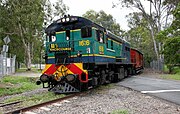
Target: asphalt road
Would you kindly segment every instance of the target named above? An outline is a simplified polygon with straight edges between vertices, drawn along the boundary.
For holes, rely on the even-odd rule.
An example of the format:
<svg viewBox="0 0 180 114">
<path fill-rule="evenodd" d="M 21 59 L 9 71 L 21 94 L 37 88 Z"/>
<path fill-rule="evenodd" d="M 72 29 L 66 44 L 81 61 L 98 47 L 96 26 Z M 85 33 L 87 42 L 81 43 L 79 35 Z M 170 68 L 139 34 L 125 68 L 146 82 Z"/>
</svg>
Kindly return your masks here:
<svg viewBox="0 0 180 114">
<path fill-rule="evenodd" d="M 180 105 L 180 81 L 165 80 L 161 79 L 150 78 L 144 77 L 133 76 L 128 78 L 127 78 L 118 83 L 118 85 L 122 85 L 122 86 L 130 88 L 134 90 L 140 91 L 141 93 L 148 94 L 158 97 L 163 99 L 174 103 Z"/>
</svg>

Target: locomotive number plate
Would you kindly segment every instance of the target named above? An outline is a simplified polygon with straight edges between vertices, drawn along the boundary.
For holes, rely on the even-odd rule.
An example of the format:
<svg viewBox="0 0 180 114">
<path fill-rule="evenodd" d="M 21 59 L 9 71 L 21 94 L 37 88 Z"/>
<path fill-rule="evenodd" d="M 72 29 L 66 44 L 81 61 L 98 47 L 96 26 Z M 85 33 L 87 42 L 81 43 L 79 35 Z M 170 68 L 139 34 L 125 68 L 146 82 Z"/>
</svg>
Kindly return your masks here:
<svg viewBox="0 0 180 114">
<path fill-rule="evenodd" d="M 82 40 L 80 41 L 79 42 L 79 46 L 89 46 L 90 45 L 90 41 L 88 40 Z"/>
</svg>

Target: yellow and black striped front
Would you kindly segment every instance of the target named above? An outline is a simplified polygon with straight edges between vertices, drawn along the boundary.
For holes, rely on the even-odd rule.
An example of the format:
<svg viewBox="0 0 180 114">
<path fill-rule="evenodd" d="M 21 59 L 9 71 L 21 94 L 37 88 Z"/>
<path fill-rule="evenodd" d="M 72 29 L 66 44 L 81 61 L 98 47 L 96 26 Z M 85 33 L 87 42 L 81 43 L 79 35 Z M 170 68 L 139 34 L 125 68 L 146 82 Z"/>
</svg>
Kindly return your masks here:
<svg viewBox="0 0 180 114">
<path fill-rule="evenodd" d="M 57 80 L 63 76 L 66 76 L 70 74 L 74 74 L 78 75 L 79 80 L 84 83 L 88 82 L 88 71 L 83 69 L 83 63 L 70 63 L 72 64 L 65 65 L 61 64 L 63 65 L 48 64 L 46 64 L 45 68 L 42 72 L 42 74 L 45 74 L 49 76 L 54 75 L 56 76 L 56 80 Z M 85 77 L 82 77 L 82 73 L 84 75 L 85 73 Z"/>
</svg>

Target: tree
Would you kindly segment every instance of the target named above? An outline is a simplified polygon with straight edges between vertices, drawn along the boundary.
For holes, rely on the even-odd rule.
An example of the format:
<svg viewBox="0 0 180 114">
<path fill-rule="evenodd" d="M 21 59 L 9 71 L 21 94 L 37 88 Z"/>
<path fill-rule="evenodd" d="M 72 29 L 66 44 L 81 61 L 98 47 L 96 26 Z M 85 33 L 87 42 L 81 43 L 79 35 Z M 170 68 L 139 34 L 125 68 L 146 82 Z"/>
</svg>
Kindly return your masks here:
<svg viewBox="0 0 180 114">
<path fill-rule="evenodd" d="M 1 6 L 4 12 L 4 16 L 1 21 L 4 23 L 6 23 L 6 27 L 4 24 L 3 28 L 4 27 L 3 33 L 15 36 L 15 38 L 18 38 L 18 40 L 14 39 L 19 46 L 17 47 L 25 49 L 24 50 L 24 56 L 27 69 L 30 70 L 31 68 L 31 63 L 33 50 L 33 43 L 37 41 L 41 36 L 40 30 L 41 32 L 42 30 L 42 26 L 44 14 L 42 5 L 44 1 L 40 0 L 28 0 L 25 2 L 22 0 L 18 0 L 14 1 L 10 0 L 4 0 L 2 1 L 1 2 Z"/>
<path fill-rule="evenodd" d="M 170 27 L 166 29 L 165 30 L 160 32 L 158 35 L 159 40 L 163 42 L 164 44 L 163 48 L 164 48 L 162 52 L 164 54 L 165 58 L 165 62 L 167 65 L 169 69 L 170 74 L 171 73 L 174 66 L 180 66 L 180 23 L 179 25 L 180 21 L 180 3 L 179 3 L 175 10 L 173 12 L 174 19 Z"/>
<path fill-rule="evenodd" d="M 69 9 L 69 7 L 64 4 L 63 1 L 64 0 L 58 0 L 54 3 L 50 2 L 50 0 L 46 0 L 45 5 L 44 3 L 44 7 L 45 17 L 44 15 L 45 26 L 48 24 L 52 23 L 52 21 L 53 21 L 57 18 L 59 18 L 65 15 L 66 13 Z"/>
<path fill-rule="evenodd" d="M 126 34 L 127 38 L 127 41 L 130 42 L 132 48 L 138 49 L 139 50 L 144 54 L 144 58 L 145 66 L 149 66 L 151 61 L 155 58 L 154 49 L 152 48 L 153 46 L 153 41 L 152 41 L 150 33 L 147 27 L 148 24 L 146 20 L 143 18 L 142 13 L 138 12 L 140 13 L 135 12 L 133 13 L 131 13 L 127 16 L 128 20 L 128 25 L 130 29 Z"/>
<path fill-rule="evenodd" d="M 103 11 L 95 12 L 94 10 L 91 10 L 87 11 L 84 15 L 83 13 L 83 17 L 84 17 L 91 20 L 96 23 L 103 26 L 104 27 L 113 33 L 119 36 L 123 36 L 121 35 L 125 32 L 122 30 L 121 31 L 120 25 L 117 23 L 116 22 L 112 15 L 108 14 L 107 14 Z"/>
<path fill-rule="evenodd" d="M 63 8 L 62 10 L 61 7 L 64 8 L 65 6 L 62 1 L 63 0 L 59 0 L 53 4 L 47 4 L 50 3 L 49 0 L 25 0 L 27 1 L 19 0 L 0 0 L 0 15 L 1 13 L 0 22 L 0 35 L 3 37 L 7 36 L 5 35 L 10 35 L 11 39 L 11 52 L 17 55 L 18 60 L 21 61 L 25 61 L 27 69 L 30 70 L 31 68 L 31 64 L 33 59 L 37 58 L 37 56 L 33 56 L 38 54 L 39 56 L 38 50 L 41 50 L 42 45 L 44 42 L 42 38 L 44 33 L 43 29 L 45 29 L 42 27 L 45 27 L 44 21 L 50 19 L 49 21 L 53 22 L 52 21 L 54 16 L 61 15 L 61 13 L 65 12 Z M 52 13 L 53 12 L 53 17 L 51 13 Z"/>
<path fill-rule="evenodd" d="M 147 26 L 151 34 L 151 37 L 153 41 L 154 49 L 156 56 L 157 59 L 161 59 L 161 56 L 159 54 L 159 50 L 161 50 L 161 44 L 160 42 L 158 43 L 155 37 L 162 29 L 164 24 L 164 27 L 167 27 L 168 24 L 169 14 L 170 16 L 169 12 L 176 7 L 175 6 L 174 4 L 164 4 L 167 3 L 162 0 L 146 0 L 149 1 L 150 8 L 149 11 L 146 11 L 141 0 L 119 0 L 121 5 L 124 7 L 133 8 L 138 9 L 142 14 L 142 15 L 144 18 L 148 23 L 148 25 Z M 118 6 L 115 4 L 113 4 L 113 7 Z M 171 0 L 165 0 L 168 2 Z"/>
</svg>

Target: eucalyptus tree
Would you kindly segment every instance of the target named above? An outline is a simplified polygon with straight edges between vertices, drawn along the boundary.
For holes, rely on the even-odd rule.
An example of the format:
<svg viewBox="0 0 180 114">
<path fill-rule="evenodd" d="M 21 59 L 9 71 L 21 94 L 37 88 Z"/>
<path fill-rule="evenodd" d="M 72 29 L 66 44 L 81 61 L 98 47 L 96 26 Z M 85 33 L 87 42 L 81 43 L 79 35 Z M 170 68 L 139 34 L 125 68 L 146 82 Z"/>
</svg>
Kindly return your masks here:
<svg viewBox="0 0 180 114">
<path fill-rule="evenodd" d="M 63 1 L 64 0 L 56 0 L 55 2 L 49 1 L 51 0 L 46 0 L 44 6 L 44 10 L 45 14 L 44 19 L 44 25 L 45 27 L 49 24 L 51 23 L 58 18 L 59 18 L 65 15 L 69 9 L 69 7 L 64 4 Z"/>
<path fill-rule="evenodd" d="M 43 1 L 41 0 L 25 0 L 27 1 L 19 0 L 2 0 L 1 2 L 1 6 L 3 14 L 3 18 L 2 16 L 1 21 L 3 24 L 3 30 L 1 31 L 2 33 L 3 34 L 12 36 L 12 38 L 15 38 L 11 40 L 15 42 L 11 42 L 14 43 L 16 42 L 17 43 L 12 45 L 18 45 L 16 49 L 16 50 L 20 50 L 22 49 L 25 51 L 24 52 L 20 54 L 25 56 L 24 57 L 27 69 L 30 70 L 31 68 L 31 63 L 33 50 L 33 46 L 40 36 L 40 32 L 38 32 L 42 30 L 43 16 L 44 18 L 43 5 L 42 7 Z"/>
<path fill-rule="evenodd" d="M 55 16 L 63 14 L 60 12 L 65 12 L 63 8 L 65 7 L 62 0 L 59 0 L 53 4 L 48 5 L 49 1 L 50 0 L 25 0 L 27 1 L 21 0 L 0 0 L 0 11 L 1 15 L 0 20 L 0 35 L 4 37 L 4 36 L 8 35 L 10 36 L 12 41 L 11 44 L 11 52 L 14 53 L 16 52 L 17 57 L 22 61 L 25 61 L 27 69 L 30 70 L 33 57 L 38 54 L 37 52 L 44 42 L 43 43 L 42 36 L 44 31 L 43 30 L 45 20 L 46 20 L 52 17 L 52 15 Z M 47 9 L 51 11 L 49 13 Z M 51 9 L 55 8 L 54 9 L 54 10 Z"/>
<path fill-rule="evenodd" d="M 171 11 L 177 6 L 173 4 L 165 4 L 171 0 L 144 0 L 146 1 L 138 0 L 119 0 L 119 2 L 113 4 L 113 7 L 119 6 L 120 3 L 122 7 L 126 7 L 138 10 L 138 12 L 141 12 L 143 17 L 145 18 L 148 23 L 148 25 L 147 26 L 150 32 L 151 37 L 153 41 L 154 49 L 157 59 L 160 59 L 161 57 L 159 53 L 159 50 L 161 50 L 161 42 L 158 43 L 155 37 L 163 28 L 164 27 L 168 27 L 168 20 L 169 20 L 171 16 L 170 15 L 170 11 Z M 149 10 L 146 10 L 144 5 L 143 2 L 149 3 Z"/>
<path fill-rule="evenodd" d="M 144 54 L 145 66 L 149 66 L 151 61 L 155 58 L 156 58 L 156 56 L 154 52 L 153 45 L 153 41 L 152 41 L 150 33 L 147 27 L 148 23 L 147 22 L 143 17 L 141 12 L 133 12 L 135 13 L 130 13 L 130 14 L 126 16 L 128 20 L 126 21 L 128 21 L 128 25 L 130 29 L 130 30 L 127 31 L 126 34 L 128 42 L 132 43 L 131 44 L 131 47 L 139 50 Z"/>
<path fill-rule="evenodd" d="M 120 27 L 120 26 L 113 17 L 112 15 L 108 14 L 107 14 L 103 11 L 102 10 L 98 12 L 97 12 L 93 10 L 91 10 L 87 11 L 84 15 L 83 13 L 83 17 L 84 17 L 91 20 L 96 23 L 101 25 L 115 34 L 119 36 L 122 36 L 124 32 Z"/>
<path fill-rule="evenodd" d="M 163 48 L 164 48 L 162 52 L 164 54 L 165 58 L 165 62 L 167 65 L 169 69 L 170 74 L 171 73 L 174 66 L 179 66 L 180 68 L 180 23 L 179 25 L 180 21 L 180 3 L 179 3 L 176 8 L 173 12 L 174 19 L 170 27 L 169 27 L 163 31 L 161 31 L 158 35 L 158 39 L 164 43 Z"/>
</svg>

